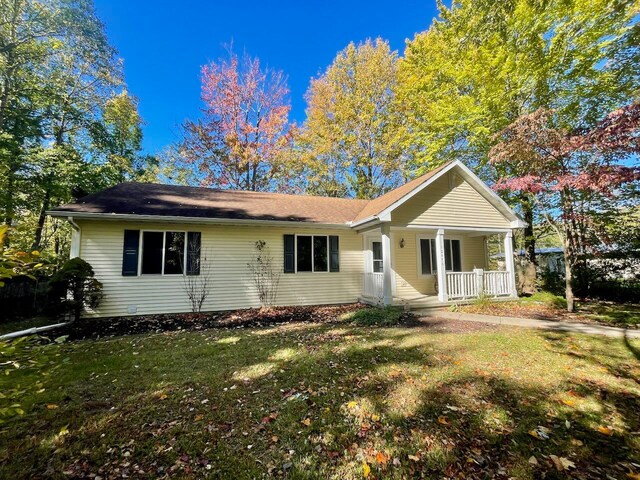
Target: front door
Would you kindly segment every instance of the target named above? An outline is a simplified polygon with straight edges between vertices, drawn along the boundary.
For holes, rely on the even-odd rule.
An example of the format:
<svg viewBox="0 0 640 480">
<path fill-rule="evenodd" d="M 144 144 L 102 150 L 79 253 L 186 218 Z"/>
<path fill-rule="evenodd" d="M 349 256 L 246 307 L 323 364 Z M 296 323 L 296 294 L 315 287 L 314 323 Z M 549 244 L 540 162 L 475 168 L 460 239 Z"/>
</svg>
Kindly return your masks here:
<svg viewBox="0 0 640 480">
<path fill-rule="evenodd" d="M 368 241 L 368 251 L 366 256 L 365 275 L 364 292 L 365 296 L 381 300 L 383 296 L 383 263 L 382 242 L 378 239 L 372 239 Z"/>
</svg>

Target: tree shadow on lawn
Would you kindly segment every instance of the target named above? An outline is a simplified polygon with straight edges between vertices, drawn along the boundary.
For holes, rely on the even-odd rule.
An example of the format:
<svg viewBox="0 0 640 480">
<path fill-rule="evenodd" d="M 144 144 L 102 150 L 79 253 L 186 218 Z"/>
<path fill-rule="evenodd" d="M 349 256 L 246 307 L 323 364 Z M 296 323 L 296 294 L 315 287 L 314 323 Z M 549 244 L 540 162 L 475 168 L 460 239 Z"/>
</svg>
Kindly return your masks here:
<svg viewBox="0 0 640 480">
<path fill-rule="evenodd" d="M 630 460 L 637 460 L 638 447 L 624 431 L 638 431 L 639 400 L 636 393 L 625 393 L 608 386 L 566 381 L 536 382 L 544 370 L 532 363 L 532 380 L 507 373 L 509 366 L 492 369 L 485 363 L 469 363 L 463 340 L 472 336 L 427 337 L 428 329 L 367 329 L 344 326 L 303 325 L 268 330 L 169 335 L 129 339 L 144 356 L 126 356 L 101 371 L 97 360 L 83 372 L 89 377 L 68 383 L 57 415 L 42 408 L 35 423 L 23 418 L 12 425 L 9 457 L 15 462 L 0 461 L 0 470 L 36 477 L 85 477 L 92 473 L 107 477 L 115 475 L 250 478 L 264 475 L 297 478 L 362 478 L 366 464 L 372 477 L 397 478 L 417 477 L 524 478 L 555 478 L 577 471 L 582 478 L 604 478 L 604 473 L 627 474 Z M 596 429 L 604 413 L 615 417 L 622 427 L 603 434 Z M 578 408 L 559 399 L 576 391 Z M 114 383 L 105 372 L 116 367 L 122 380 Z M 553 355 L 567 355 L 566 346 L 553 346 Z M 124 342 L 109 342 L 113 350 L 126 351 Z M 167 364 L 157 364 L 164 354 L 169 356 Z M 55 437 L 67 425 L 69 433 Z M 562 464 L 561 457 L 576 465 Z"/>
<path fill-rule="evenodd" d="M 640 339 L 630 339 L 625 335 L 622 340 L 604 336 L 590 335 L 588 342 L 580 341 L 581 336 L 568 332 L 557 331 L 544 333 L 544 337 L 552 346 L 552 352 L 559 354 L 569 356 L 589 363 L 617 377 L 635 382 L 640 384 L 640 363 L 636 362 L 640 359 L 640 350 L 632 342 L 640 343 Z M 623 349 L 611 348 L 617 344 L 623 345 L 628 352 L 632 354 L 634 358 L 628 358 Z"/>
</svg>

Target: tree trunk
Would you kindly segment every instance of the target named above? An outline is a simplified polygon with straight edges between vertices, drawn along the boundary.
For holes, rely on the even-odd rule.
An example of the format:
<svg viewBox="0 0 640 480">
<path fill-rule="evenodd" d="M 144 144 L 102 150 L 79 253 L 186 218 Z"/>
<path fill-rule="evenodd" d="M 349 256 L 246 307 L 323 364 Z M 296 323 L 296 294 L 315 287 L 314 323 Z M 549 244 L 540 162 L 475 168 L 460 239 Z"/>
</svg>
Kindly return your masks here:
<svg viewBox="0 0 640 480">
<path fill-rule="evenodd" d="M 567 305 L 567 312 L 574 312 L 575 307 L 573 287 L 572 259 L 573 261 L 571 233 L 568 229 L 565 233 L 564 246 L 565 277 L 565 294 Z"/>
<path fill-rule="evenodd" d="M 42 237 L 43 232 L 46 219 L 46 211 L 49 210 L 51 197 L 49 189 L 46 189 L 45 195 L 38 220 L 37 226 L 35 231 L 34 240 L 32 246 L 32 250 L 39 250 L 41 245 Z"/>
<path fill-rule="evenodd" d="M 524 220 L 527 224 L 523 230 L 525 247 L 525 260 L 537 267 L 537 261 L 535 249 L 536 247 L 536 241 L 533 224 L 534 221 L 533 208 L 530 204 L 526 203 L 523 206 L 523 212 Z"/>
</svg>

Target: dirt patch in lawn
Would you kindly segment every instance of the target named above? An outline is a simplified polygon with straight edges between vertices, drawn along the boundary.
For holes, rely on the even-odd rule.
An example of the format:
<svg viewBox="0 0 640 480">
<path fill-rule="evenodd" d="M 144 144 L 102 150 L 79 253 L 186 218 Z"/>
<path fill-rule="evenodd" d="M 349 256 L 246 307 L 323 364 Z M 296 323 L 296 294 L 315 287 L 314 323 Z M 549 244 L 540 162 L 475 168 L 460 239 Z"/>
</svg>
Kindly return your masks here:
<svg viewBox="0 0 640 480">
<path fill-rule="evenodd" d="M 498 325 L 487 323 L 473 322 L 449 319 L 424 317 L 418 319 L 418 322 L 421 326 L 427 328 L 430 333 L 461 333 L 459 334 L 486 331 L 494 331 L 500 328 Z"/>
</svg>

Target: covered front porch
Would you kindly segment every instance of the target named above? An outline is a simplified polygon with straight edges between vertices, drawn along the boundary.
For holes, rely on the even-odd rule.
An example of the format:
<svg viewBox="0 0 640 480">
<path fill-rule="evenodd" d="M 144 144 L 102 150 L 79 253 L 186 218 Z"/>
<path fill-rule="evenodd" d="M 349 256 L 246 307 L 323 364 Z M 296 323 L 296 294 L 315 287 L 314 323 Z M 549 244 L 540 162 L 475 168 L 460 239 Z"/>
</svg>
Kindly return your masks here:
<svg viewBox="0 0 640 480">
<path fill-rule="evenodd" d="M 361 300 L 367 303 L 382 305 L 401 305 L 411 308 L 425 308 L 470 301 L 481 296 L 507 299 L 517 297 L 513 256 L 512 230 L 508 228 L 442 227 L 395 227 L 383 222 L 379 227 L 362 233 L 363 243 L 364 278 Z M 490 237 L 494 239 L 499 236 L 505 255 L 504 269 L 490 268 L 486 239 Z"/>
</svg>

